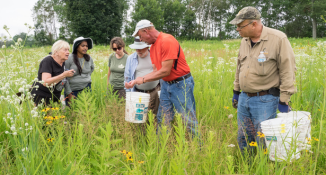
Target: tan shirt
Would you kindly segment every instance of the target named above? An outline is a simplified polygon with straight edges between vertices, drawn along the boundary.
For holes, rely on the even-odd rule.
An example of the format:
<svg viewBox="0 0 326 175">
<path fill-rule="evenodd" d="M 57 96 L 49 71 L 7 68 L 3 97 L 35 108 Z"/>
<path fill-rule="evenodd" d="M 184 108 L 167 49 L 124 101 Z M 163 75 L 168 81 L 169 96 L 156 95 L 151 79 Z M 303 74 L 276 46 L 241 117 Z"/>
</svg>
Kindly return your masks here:
<svg viewBox="0 0 326 175">
<path fill-rule="evenodd" d="M 296 92 L 296 87 L 294 86 L 295 80 L 295 70 L 296 72 L 294 53 L 290 43 L 286 36 L 283 32 L 263 26 L 263 29 L 259 41 L 251 48 L 251 41 L 248 37 L 244 37 L 241 42 L 237 63 L 237 67 L 234 85 L 234 90 L 238 91 L 242 90 L 243 92 L 254 93 L 270 89 L 270 88 L 275 87 L 280 88 L 280 102 L 290 102 L 290 96 Z M 265 51 L 266 61 L 259 63 L 257 59 L 261 51 Z"/>
</svg>

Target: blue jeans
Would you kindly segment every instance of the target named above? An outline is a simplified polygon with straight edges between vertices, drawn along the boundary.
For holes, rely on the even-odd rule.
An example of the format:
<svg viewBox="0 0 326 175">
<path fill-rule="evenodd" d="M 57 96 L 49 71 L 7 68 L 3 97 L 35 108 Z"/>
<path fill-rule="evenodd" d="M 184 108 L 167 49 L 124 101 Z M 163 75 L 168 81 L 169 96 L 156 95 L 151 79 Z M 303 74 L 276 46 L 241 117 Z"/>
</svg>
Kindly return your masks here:
<svg viewBox="0 0 326 175">
<path fill-rule="evenodd" d="M 238 135 L 237 139 L 240 149 L 243 150 L 247 147 L 248 143 L 253 141 L 258 143 L 258 146 L 264 146 L 264 138 L 260 138 L 256 132 L 262 132 L 261 130 L 260 123 L 266 120 L 275 118 L 277 113 L 276 114 L 279 100 L 279 97 L 268 94 L 268 95 L 249 97 L 246 93 L 242 92 L 239 97 L 237 117 L 238 125 Z"/>
<path fill-rule="evenodd" d="M 194 81 L 192 75 L 186 79 L 173 84 L 169 84 L 165 81 L 161 81 L 161 86 L 160 103 L 157 116 L 157 120 L 160 128 L 164 116 L 164 123 L 171 128 L 171 123 L 174 118 L 175 112 L 180 113 L 184 123 L 185 123 L 188 131 L 197 136 L 198 134 L 198 122 L 196 116 L 196 108 L 194 96 L 193 92 L 194 90 Z"/>
<path fill-rule="evenodd" d="M 75 95 L 73 96 L 78 97 L 78 94 L 87 88 L 91 91 L 91 83 L 88 83 L 86 87 L 83 89 L 75 91 L 72 91 L 72 95 Z M 69 102 L 68 104 L 69 100 L 67 97 L 66 99 L 66 97 L 69 95 L 65 93 L 64 92 L 65 96 L 66 100 L 65 101 L 66 105 L 69 106 Z"/>
</svg>

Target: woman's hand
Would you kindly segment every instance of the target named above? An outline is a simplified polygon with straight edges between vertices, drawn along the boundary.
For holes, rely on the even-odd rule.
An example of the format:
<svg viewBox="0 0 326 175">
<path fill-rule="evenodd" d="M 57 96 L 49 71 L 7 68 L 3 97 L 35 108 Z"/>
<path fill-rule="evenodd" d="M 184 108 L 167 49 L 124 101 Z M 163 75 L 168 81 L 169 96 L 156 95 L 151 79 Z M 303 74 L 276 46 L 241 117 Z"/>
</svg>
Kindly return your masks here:
<svg viewBox="0 0 326 175">
<path fill-rule="evenodd" d="M 64 73 L 62 73 L 66 76 L 64 77 L 72 77 L 74 75 L 75 71 L 72 69 L 70 70 L 64 71 Z"/>
</svg>

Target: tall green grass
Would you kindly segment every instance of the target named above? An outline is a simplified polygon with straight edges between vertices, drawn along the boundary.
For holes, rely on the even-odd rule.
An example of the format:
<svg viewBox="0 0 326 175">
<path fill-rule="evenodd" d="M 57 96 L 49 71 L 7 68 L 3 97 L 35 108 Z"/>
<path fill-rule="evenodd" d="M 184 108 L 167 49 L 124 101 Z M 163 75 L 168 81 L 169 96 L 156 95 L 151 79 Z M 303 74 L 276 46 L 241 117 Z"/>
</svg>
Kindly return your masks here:
<svg viewBox="0 0 326 175">
<path fill-rule="evenodd" d="M 43 57 L 50 51 L 50 47 L 34 48 L 23 48 L 23 47 L 0 49 L 0 113 L 3 119 L 0 119 L 0 174 L 326 174 L 325 131 L 326 123 L 324 117 L 326 99 L 325 94 L 326 85 L 325 80 L 325 74 L 326 44 L 325 40 L 299 39 L 289 39 L 296 55 L 296 84 L 298 92 L 291 97 L 292 109 L 312 112 L 312 135 L 320 141 L 312 141 L 312 152 L 301 151 L 301 159 L 291 161 L 271 162 L 263 150 L 258 150 L 256 154 L 251 156 L 241 155 L 236 141 L 237 131 L 236 109 L 232 108 L 231 101 L 236 62 L 240 40 L 220 41 L 183 41 L 181 44 L 195 81 L 195 95 L 199 125 L 202 140 L 191 139 L 188 134 L 180 116 L 176 115 L 171 132 L 167 132 L 167 126 L 162 126 L 161 135 L 156 134 L 157 125 L 154 116 L 150 114 L 148 124 L 134 124 L 124 121 L 124 102 L 118 99 L 112 92 L 112 88 L 107 87 L 107 70 L 108 57 L 111 52 L 108 47 L 96 46 L 88 52 L 94 60 L 96 68 L 92 76 L 92 91 L 83 93 L 73 103 L 71 107 L 63 109 L 58 105 L 46 112 L 42 109 L 34 107 L 33 103 L 27 98 L 19 98 L 15 95 L 22 87 L 25 92 L 37 75 L 38 66 Z M 50 121 L 48 116 L 59 117 Z M 129 53 L 134 52 L 127 47 Z M 127 156 L 123 150 L 128 151 Z M 11 130 L 14 124 L 15 129 Z"/>
</svg>

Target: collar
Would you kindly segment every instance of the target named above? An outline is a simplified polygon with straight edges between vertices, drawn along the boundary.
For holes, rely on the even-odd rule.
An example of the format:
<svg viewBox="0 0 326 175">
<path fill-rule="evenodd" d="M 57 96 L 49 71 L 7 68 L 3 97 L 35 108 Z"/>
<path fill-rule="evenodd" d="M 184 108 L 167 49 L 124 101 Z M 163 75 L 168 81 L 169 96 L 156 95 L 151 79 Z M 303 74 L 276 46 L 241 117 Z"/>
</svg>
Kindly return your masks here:
<svg viewBox="0 0 326 175">
<path fill-rule="evenodd" d="M 263 27 L 262 32 L 260 36 L 260 38 L 257 42 L 257 43 L 261 41 L 262 40 L 268 40 L 268 32 L 269 28 L 264 26 Z M 248 40 L 250 44 L 250 40 L 249 37 L 245 37 L 244 38 L 247 42 Z"/>
</svg>

